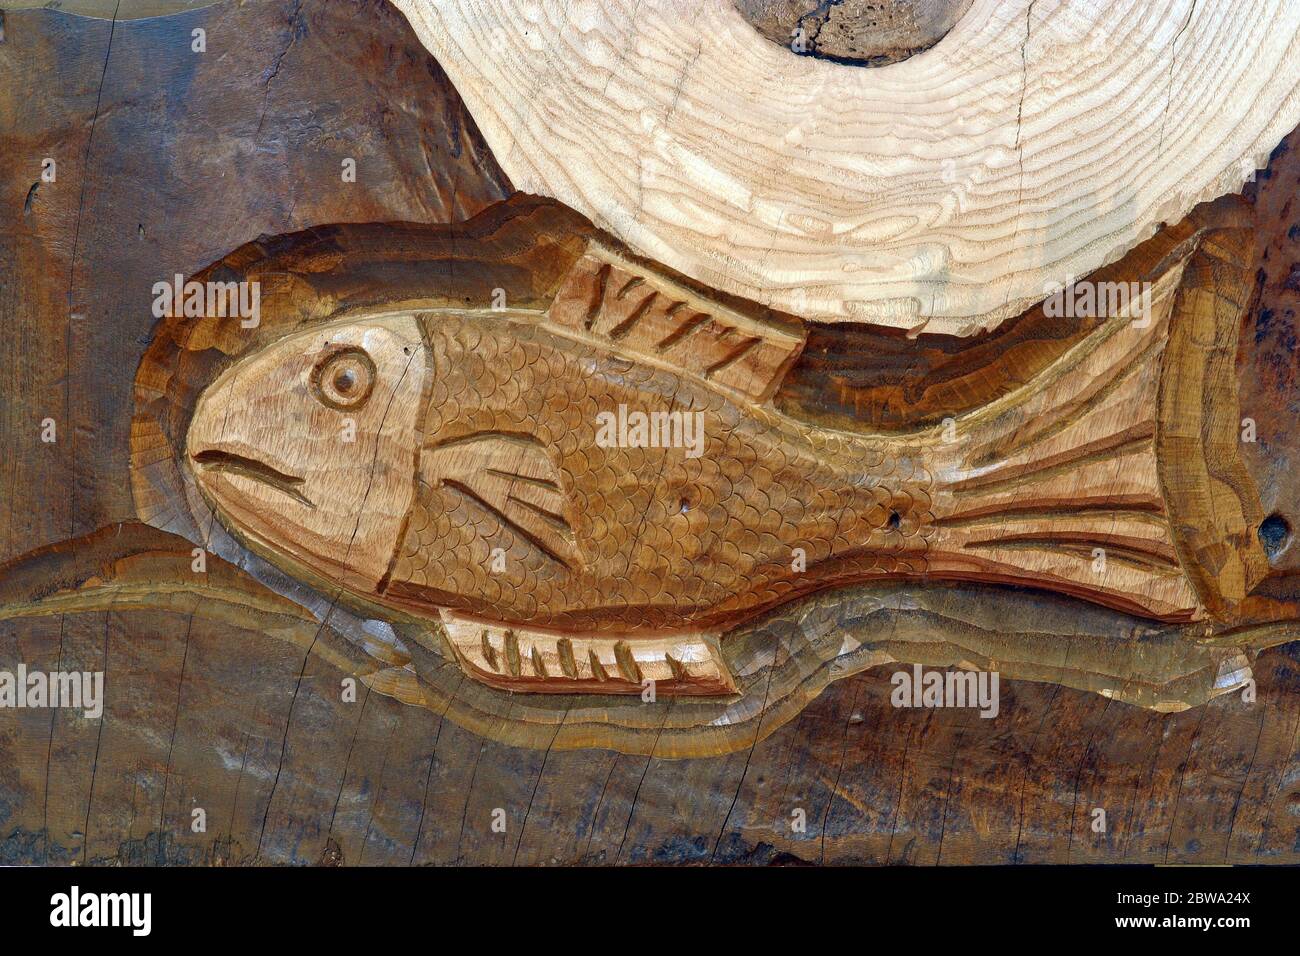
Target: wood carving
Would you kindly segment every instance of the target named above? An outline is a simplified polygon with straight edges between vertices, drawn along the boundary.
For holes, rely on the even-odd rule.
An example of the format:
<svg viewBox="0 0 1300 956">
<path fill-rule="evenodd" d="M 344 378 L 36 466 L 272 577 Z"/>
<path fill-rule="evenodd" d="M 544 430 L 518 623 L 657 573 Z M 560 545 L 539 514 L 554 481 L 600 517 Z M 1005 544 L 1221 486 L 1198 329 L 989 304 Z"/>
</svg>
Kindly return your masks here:
<svg viewBox="0 0 1300 956">
<path fill-rule="evenodd" d="M 1300 15 L 1287 5 L 981 0 L 711 0 L 707 3 L 288 0 L 256 4 L 23 0 L 0 15 L 0 72 L 46 77 L 26 110 L 0 96 L 6 221 L 0 228 L 0 438 L 0 863 L 1253 862 L 1297 859 L 1300 592 L 1295 432 L 1300 160 L 1300 123 Z M 6 706 L 5 674 L 17 669 L 104 673 L 103 717 Z M 897 680 L 974 692 L 980 706 L 897 699 Z M 196 806 L 208 808 L 212 836 L 189 829 Z M 179 57 L 202 26 L 210 53 Z M 1106 834 L 1089 829 L 1091 807 L 1111 814 Z M 500 807 L 510 816 L 506 835 L 484 824 Z M 807 833 L 789 826 L 792 805 L 807 810 Z"/>
<path fill-rule="evenodd" d="M 798 323 L 739 300 L 724 300 L 630 253 L 557 205 L 519 198 L 483 214 L 466 228 L 537 269 L 513 278 L 524 294 L 520 307 L 414 304 L 404 292 L 335 314 L 258 348 L 223 328 L 238 356 L 199 392 L 184 434 L 183 474 L 231 532 L 290 574 L 361 602 L 443 625 L 453 653 L 472 678 L 517 691 L 639 693 L 648 678 L 666 695 L 728 695 L 738 690 L 723 653 L 724 633 L 788 601 L 831 587 L 879 581 L 970 581 L 1049 588 L 1156 621 L 1250 624 L 1286 615 L 1250 593 L 1268 568 L 1256 531 L 1263 515 L 1236 453 L 1231 367 L 1239 316 L 1249 293 L 1239 229 L 1185 226 L 1167 238 L 1149 290 L 1120 314 L 1087 317 L 1074 343 L 1021 385 L 948 420 L 901 435 L 853 434 L 779 414 L 772 401 L 806 342 Z M 146 482 L 157 461 L 152 416 L 137 422 L 138 501 L 146 517 L 159 493 Z M 175 352 L 165 334 L 140 369 L 143 402 Z"/>
</svg>

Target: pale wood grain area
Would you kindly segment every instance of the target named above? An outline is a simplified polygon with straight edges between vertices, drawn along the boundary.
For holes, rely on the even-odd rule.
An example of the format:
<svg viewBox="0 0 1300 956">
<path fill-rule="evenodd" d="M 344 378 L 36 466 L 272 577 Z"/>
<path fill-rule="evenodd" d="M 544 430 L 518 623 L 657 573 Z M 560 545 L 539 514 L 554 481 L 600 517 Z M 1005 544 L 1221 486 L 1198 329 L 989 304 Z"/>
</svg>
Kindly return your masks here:
<svg viewBox="0 0 1300 956">
<path fill-rule="evenodd" d="M 1016 315 L 1043 297 L 1046 284 L 1086 275 L 1203 201 L 1238 189 L 1300 118 L 1300 8 L 1296 4 L 1055 0 L 979 0 L 937 45 L 900 63 L 870 70 L 797 56 L 762 37 L 727 0 L 596 0 L 580 4 L 502 0 L 394 0 L 453 79 L 501 164 L 519 189 L 559 198 L 650 257 L 711 285 L 814 320 L 859 320 L 932 332 L 970 333 Z"/>
</svg>

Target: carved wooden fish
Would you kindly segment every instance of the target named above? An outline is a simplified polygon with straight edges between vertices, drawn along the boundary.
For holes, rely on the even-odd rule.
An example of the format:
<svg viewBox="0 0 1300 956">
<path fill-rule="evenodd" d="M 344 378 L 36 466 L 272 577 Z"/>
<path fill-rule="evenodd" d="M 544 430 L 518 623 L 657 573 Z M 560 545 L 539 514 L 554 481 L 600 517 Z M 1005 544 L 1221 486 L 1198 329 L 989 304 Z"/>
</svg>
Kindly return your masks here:
<svg viewBox="0 0 1300 956">
<path fill-rule="evenodd" d="M 1113 317 L 1031 381 L 995 401 L 929 429 L 902 436 L 864 436 L 817 427 L 778 413 L 769 400 L 804 345 L 803 328 L 710 296 L 594 237 L 545 310 L 372 310 L 288 336 L 226 368 L 199 399 L 185 442 L 189 464 L 205 497 L 233 532 L 289 572 L 336 585 L 363 601 L 442 621 L 460 662 L 477 679 L 514 690 L 636 692 L 651 678 L 663 694 L 725 694 L 735 689 L 716 642 L 725 629 L 801 594 L 845 583 L 884 578 L 972 580 L 1050 588 L 1162 621 L 1237 618 L 1268 564 L 1255 535 L 1259 506 L 1235 451 L 1236 402 L 1230 375 L 1237 311 L 1177 294 L 1185 261 L 1165 272 L 1152 290 L 1149 315 Z"/>
</svg>

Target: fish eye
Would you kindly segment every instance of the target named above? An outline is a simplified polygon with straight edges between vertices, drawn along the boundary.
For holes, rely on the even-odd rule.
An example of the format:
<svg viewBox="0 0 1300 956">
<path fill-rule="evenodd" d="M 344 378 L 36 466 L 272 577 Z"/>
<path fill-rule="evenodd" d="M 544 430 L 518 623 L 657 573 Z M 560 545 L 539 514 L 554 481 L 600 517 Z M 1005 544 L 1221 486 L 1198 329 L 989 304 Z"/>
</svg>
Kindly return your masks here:
<svg viewBox="0 0 1300 956">
<path fill-rule="evenodd" d="M 338 409 L 355 409 L 364 404 L 372 392 L 376 377 L 374 363 L 363 350 L 353 348 L 333 352 L 318 364 L 312 373 L 312 389 L 317 399 L 327 406 Z"/>
</svg>

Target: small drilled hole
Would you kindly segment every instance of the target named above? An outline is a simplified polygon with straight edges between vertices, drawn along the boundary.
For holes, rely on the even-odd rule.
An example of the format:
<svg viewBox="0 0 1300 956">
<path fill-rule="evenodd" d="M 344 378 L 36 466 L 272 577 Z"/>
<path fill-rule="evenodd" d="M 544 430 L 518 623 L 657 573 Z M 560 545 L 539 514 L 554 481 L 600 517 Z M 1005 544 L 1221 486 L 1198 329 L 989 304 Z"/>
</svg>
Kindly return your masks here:
<svg viewBox="0 0 1300 956">
<path fill-rule="evenodd" d="M 900 527 L 901 521 L 901 517 L 897 511 L 891 511 L 887 523 L 888 528 L 892 530 L 896 530 Z"/>
<path fill-rule="evenodd" d="M 1291 533 L 1291 527 L 1288 521 L 1279 514 L 1275 513 L 1270 515 L 1261 522 L 1257 532 L 1259 540 L 1269 559 L 1272 560 L 1284 550 L 1290 539 Z"/>
</svg>

